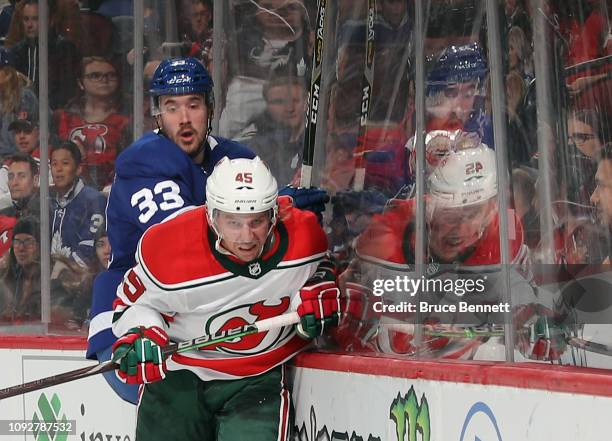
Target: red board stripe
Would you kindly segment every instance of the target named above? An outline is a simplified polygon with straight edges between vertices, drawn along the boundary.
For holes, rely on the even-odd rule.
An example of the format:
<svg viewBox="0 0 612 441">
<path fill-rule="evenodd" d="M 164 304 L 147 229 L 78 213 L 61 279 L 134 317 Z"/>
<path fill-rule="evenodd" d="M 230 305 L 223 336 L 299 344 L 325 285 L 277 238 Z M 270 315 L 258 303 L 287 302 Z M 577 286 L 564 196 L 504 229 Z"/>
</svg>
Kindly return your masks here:
<svg viewBox="0 0 612 441">
<path fill-rule="evenodd" d="M 85 350 L 87 346 L 87 341 L 86 337 L 74 336 L 48 336 L 26 335 L 0 335 L 0 348 L 21 349 L 44 349 L 67 350 Z"/>
<path fill-rule="evenodd" d="M 466 362 L 452 360 L 436 361 L 420 361 L 399 359 L 381 355 L 366 356 L 346 355 L 330 353 L 302 353 L 293 360 L 292 364 L 297 367 L 340 372 L 366 374 L 380 376 L 473 384 L 502 386 L 612 397 L 612 370 L 558 366 L 536 363 L 514 363 L 474 361 Z"/>
</svg>

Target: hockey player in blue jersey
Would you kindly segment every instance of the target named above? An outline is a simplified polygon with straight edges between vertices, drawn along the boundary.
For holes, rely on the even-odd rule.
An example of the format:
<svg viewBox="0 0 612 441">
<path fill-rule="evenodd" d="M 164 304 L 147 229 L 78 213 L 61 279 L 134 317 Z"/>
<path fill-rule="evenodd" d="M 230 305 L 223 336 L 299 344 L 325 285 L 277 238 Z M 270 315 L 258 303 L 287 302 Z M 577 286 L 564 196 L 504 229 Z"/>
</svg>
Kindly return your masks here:
<svg viewBox="0 0 612 441">
<path fill-rule="evenodd" d="M 113 251 L 108 270 L 102 273 L 95 279 L 88 343 L 87 357 L 103 361 L 110 358 L 111 347 L 116 339 L 111 330 L 112 307 L 117 287 L 122 280 L 124 273 L 135 264 L 134 256 L 139 239 L 148 227 L 159 222 L 180 209 L 204 203 L 206 179 L 217 162 L 225 156 L 232 158 L 253 158 L 254 154 L 245 146 L 232 141 L 210 135 L 214 104 L 212 79 L 200 62 L 193 58 L 177 58 L 164 60 L 155 71 L 151 84 L 151 113 L 156 119 L 158 130 L 147 133 L 131 145 L 117 158 L 115 180 L 112 187 L 106 211 L 108 236 Z M 133 403 L 137 400 L 134 386 L 121 384 L 112 373 L 105 378 L 121 397 Z"/>
</svg>

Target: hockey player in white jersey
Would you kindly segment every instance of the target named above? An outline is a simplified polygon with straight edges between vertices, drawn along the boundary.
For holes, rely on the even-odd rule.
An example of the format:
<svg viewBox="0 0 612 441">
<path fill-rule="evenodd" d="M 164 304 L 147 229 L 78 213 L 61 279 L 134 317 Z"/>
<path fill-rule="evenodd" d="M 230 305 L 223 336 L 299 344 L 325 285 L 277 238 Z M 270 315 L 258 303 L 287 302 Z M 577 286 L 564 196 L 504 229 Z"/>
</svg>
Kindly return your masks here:
<svg viewBox="0 0 612 441">
<path fill-rule="evenodd" d="M 245 439 L 266 440 L 286 439 L 290 401 L 285 382 L 283 364 L 309 344 L 310 340 L 338 322 L 340 306 L 334 267 L 326 258 L 327 239 L 314 214 L 294 208 L 288 198 L 278 198 L 276 181 L 261 159 L 223 159 L 217 164 L 207 182 L 207 206 L 187 209 L 146 231 L 138 246 L 136 266 L 128 272 L 118 289 L 113 328 L 116 335 L 122 335 L 113 347 L 113 358 L 121 361 L 117 374 L 123 382 L 145 384 L 138 411 L 136 440 L 241 440 Z M 158 348 L 172 341 L 183 341 L 286 313 L 296 309 L 302 321 L 296 326 L 283 327 L 163 359 Z"/>
</svg>

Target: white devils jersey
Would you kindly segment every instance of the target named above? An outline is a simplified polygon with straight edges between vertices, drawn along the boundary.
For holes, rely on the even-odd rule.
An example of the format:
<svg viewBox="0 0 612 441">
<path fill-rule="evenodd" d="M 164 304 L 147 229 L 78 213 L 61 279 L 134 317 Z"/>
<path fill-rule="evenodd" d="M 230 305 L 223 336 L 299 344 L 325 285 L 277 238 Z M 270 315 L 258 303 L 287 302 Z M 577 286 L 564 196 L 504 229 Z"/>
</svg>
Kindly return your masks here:
<svg viewBox="0 0 612 441">
<path fill-rule="evenodd" d="M 123 284 L 118 287 L 113 330 L 116 335 L 122 335 L 135 326 L 159 326 L 167 332 L 171 341 L 179 342 L 249 324 L 295 310 L 299 302 L 299 290 L 314 273 L 327 250 L 327 240 L 314 215 L 282 204 L 272 249 L 255 261 L 245 264 L 230 256 L 219 253 L 214 247 L 215 237 L 207 222 L 205 207 L 199 207 L 185 211 L 177 216 L 148 229 L 139 243 L 137 254 L 137 265 L 125 275 Z M 189 369 L 203 380 L 230 379 L 259 375 L 286 361 L 309 344 L 297 336 L 293 325 L 243 337 L 193 351 L 173 355 L 166 364 L 170 370 Z"/>
</svg>

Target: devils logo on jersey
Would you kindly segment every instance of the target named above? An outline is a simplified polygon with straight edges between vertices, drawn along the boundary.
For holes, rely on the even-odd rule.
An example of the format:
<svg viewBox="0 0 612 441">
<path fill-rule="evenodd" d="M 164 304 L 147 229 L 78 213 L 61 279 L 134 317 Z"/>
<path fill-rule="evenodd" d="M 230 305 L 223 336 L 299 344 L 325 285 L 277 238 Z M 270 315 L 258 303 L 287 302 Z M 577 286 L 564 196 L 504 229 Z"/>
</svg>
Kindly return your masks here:
<svg viewBox="0 0 612 441">
<path fill-rule="evenodd" d="M 252 304 L 242 305 L 220 313 L 210 318 L 205 328 L 205 333 L 210 335 L 250 324 L 265 319 L 281 315 L 288 311 L 290 303 L 289 297 L 283 297 L 278 304 L 267 304 L 265 300 Z M 290 336 L 293 332 L 292 327 L 284 327 L 238 338 L 215 345 L 206 346 L 200 350 L 210 351 L 214 350 L 230 354 L 243 355 L 251 355 L 265 352 Z"/>
<path fill-rule="evenodd" d="M 104 137 L 108 132 L 108 127 L 103 124 L 88 124 L 75 128 L 70 134 L 70 140 L 74 141 L 78 141 L 83 144 L 88 151 L 92 151 L 96 153 L 100 153 L 105 152 L 107 147 L 105 137 Z"/>
</svg>

